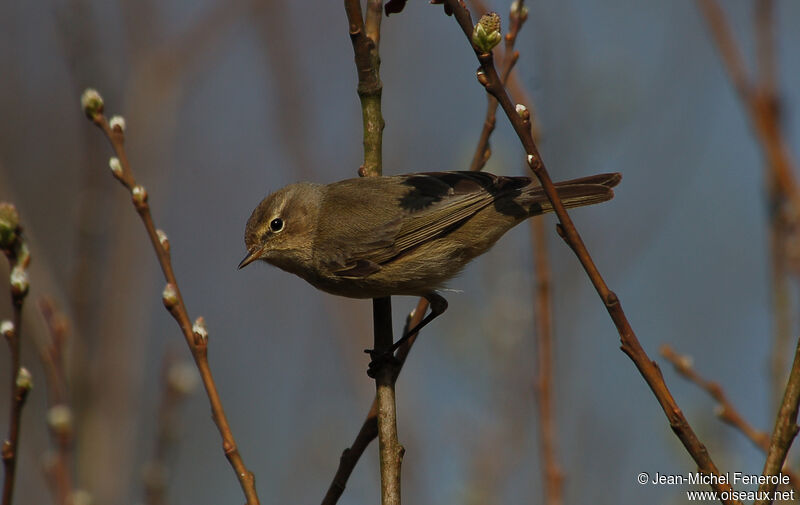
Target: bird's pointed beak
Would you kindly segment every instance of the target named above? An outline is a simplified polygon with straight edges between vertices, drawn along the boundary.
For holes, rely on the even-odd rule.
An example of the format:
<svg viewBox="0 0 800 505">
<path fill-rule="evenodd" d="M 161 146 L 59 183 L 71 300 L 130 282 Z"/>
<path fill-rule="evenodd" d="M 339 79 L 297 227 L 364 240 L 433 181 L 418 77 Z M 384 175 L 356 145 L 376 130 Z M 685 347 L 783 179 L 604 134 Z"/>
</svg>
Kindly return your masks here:
<svg viewBox="0 0 800 505">
<path fill-rule="evenodd" d="M 260 258 L 260 255 L 263 249 L 259 247 L 255 247 L 250 249 L 247 254 L 242 261 L 238 264 L 238 269 L 241 269 Z"/>
</svg>

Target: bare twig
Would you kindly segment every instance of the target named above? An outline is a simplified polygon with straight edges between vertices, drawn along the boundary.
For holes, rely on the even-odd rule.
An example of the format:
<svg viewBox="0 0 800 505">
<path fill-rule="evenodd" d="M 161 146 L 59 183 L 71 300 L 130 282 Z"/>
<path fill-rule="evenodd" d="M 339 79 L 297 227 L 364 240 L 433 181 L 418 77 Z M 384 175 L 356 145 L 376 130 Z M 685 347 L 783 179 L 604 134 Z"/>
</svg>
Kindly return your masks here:
<svg viewBox="0 0 800 505">
<path fill-rule="evenodd" d="M 21 416 L 27 395 L 32 386 L 32 379 L 27 369 L 21 366 L 21 328 L 23 304 L 29 288 L 27 268 L 30 262 L 30 256 L 27 245 L 23 238 L 18 213 L 12 204 L 0 203 L 0 249 L 6 256 L 11 267 L 10 282 L 10 289 L 13 311 L 12 320 L 1 322 L 0 329 L 8 343 L 10 354 L 10 389 L 9 430 L 0 450 L 4 466 L 4 481 L 2 499 L 2 505 L 10 505 L 13 498 L 21 423 Z"/>
<path fill-rule="evenodd" d="M 720 385 L 716 382 L 704 379 L 693 369 L 691 358 L 677 353 L 667 344 L 661 346 L 660 351 L 661 355 L 671 363 L 677 372 L 707 392 L 719 405 L 716 414 L 721 420 L 738 429 L 757 446 L 763 449 L 767 448 L 769 444 L 769 436 L 751 425 L 744 419 L 730 402 Z"/>
<path fill-rule="evenodd" d="M 535 307 L 536 342 L 538 371 L 535 387 L 539 418 L 539 434 L 543 472 L 545 503 L 549 505 L 560 505 L 563 501 L 563 474 L 557 460 L 555 445 L 556 441 L 556 427 L 552 396 L 553 361 L 552 336 L 551 276 L 547 250 L 547 240 L 543 220 L 538 217 L 530 218 L 531 236 L 533 245 L 536 276 Z"/>
<path fill-rule="evenodd" d="M 162 389 L 158 412 L 158 425 L 153 454 L 150 460 L 144 467 L 143 476 L 145 492 L 145 503 L 149 505 L 164 505 L 166 501 L 166 492 L 169 473 L 169 458 L 174 451 L 180 423 L 178 418 L 180 406 L 189 394 L 193 391 L 196 384 L 196 374 L 190 364 L 179 361 L 174 354 L 168 352 L 164 357 L 162 367 Z"/>
<path fill-rule="evenodd" d="M 145 189 L 137 184 L 130 166 L 124 146 L 124 121 L 119 117 L 112 118 L 113 127 L 103 114 L 102 98 L 93 90 L 87 90 L 82 97 L 84 108 L 89 119 L 105 133 L 116 155 L 109 163 L 114 175 L 131 193 L 134 206 L 145 227 L 167 283 L 163 295 L 165 306 L 178 324 L 188 345 L 198 369 L 211 406 L 213 418 L 222 439 L 224 452 L 235 473 L 249 505 L 255 505 L 259 503 L 255 486 L 255 477 L 246 467 L 240 455 L 211 372 L 207 354 L 208 336 L 204 321 L 199 317 L 193 327 L 181 295 L 171 263 L 167 238 L 164 233 L 156 229 L 150 210 Z"/>
<path fill-rule="evenodd" d="M 377 426 L 377 397 L 373 402 L 369 411 L 352 445 L 343 451 L 336 473 L 323 500 L 321 505 L 334 505 L 341 496 L 351 473 L 366 448 L 378 435 Z M 394 368 L 393 381 L 396 381 L 408 355 L 419 333 L 414 333 L 398 349 L 395 354 L 397 362 Z M 422 320 L 428 307 L 428 301 L 424 298 L 420 298 L 417 306 L 409 315 L 405 324 L 403 334 L 407 333 L 409 329 L 416 327 Z"/>
<path fill-rule="evenodd" d="M 744 419 L 738 411 L 730 402 L 721 386 L 716 382 L 704 379 L 695 370 L 692 365 L 692 358 L 677 353 L 667 344 L 661 346 L 660 352 L 662 356 L 670 362 L 678 373 L 704 390 L 717 402 L 718 406 L 715 410 L 715 414 L 724 422 L 734 427 L 744 434 L 752 443 L 765 452 L 769 449 L 770 437 L 766 432 L 757 429 Z M 789 477 L 791 487 L 800 491 L 800 481 L 788 466 L 784 466 L 781 472 Z"/>
<path fill-rule="evenodd" d="M 71 497 L 75 490 L 71 462 L 74 438 L 73 411 L 68 395 L 65 367 L 65 350 L 68 328 L 65 316 L 57 311 L 52 300 L 46 296 L 38 299 L 38 305 L 49 332 L 50 342 L 38 344 L 38 349 L 45 373 L 48 401 L 48 425 L 52 442 L 55 447 L 51 457 L 47 457 L 45 471 L 48 477 L 55 502 L 59 505 L 69 505 Z"/>
<path fill-rule="evenodd" d="M 574 252 L 581 263 L 604 304 L 619 333 L 623 351 L 628 355 L 652 390 L 668 419 L 673 430 L 697 464 L 701 472 L 708 474 L 720 474 L 703 444 L 697 437 L 672 396 L 664 381 L 658 366 L 651 360 L 640 344 L 622 308 L 620 300 L 608 287 L 596 266 L 557 193 L 532 137 L 529 118 L 517 113 L 494 66 L 492 54 L 481 51 L 472 41 L 473 23 L 468 9 L 458 0 L 443 0 L 445 5 L 450 10 L 470 43 L 480 63 L 479 80 L 486 90 L 496 97 L 518 136 L 526 152 L 529 166 L 540 182 L 559 220 L 558 232 Z M 730 491 L 730 485 L 715 483 L 711 486 L 718 492 Z M 725 500 L 724 503 L 740 503 L 734 500 Z"/>
</svg>

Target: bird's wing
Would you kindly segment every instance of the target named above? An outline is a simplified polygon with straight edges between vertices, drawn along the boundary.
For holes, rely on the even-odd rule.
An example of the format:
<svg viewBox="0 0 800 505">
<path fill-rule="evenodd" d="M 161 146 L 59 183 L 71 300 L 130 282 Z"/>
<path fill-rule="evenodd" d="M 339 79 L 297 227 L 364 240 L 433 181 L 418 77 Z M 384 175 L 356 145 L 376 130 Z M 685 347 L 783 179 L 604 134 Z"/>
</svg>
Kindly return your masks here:
<svg viewBox="0 0 800 505">
<path fill-rule="evenodd" d="M 339 214 L 335 228 L 340 230 L 339 238 L 327 233 L 327 243 L 339 252 L 331 258 L 336 275 L 352 278 L 361 278 L 379 271 L 382 265 L 432 239 L 453 230 L 480 210 L 493 203 L 498 193 L 517 191 L 528 182 L 524 179 L 500 177 L 485 173 L 465 172 L 435 172 L 371 180 L 368 178 L 342 181 L 342 187 L 331 186 L 328 197 L 337 200 L 337 209 L 347 208 L 347 212 Z M 327 218 L 321 217 L 321 231 L 326 229 L 322 221 Z M 352 239 L 345 242 L 340 237 Z M 354 185 L 360 186 L 353 192 Z"/>
</svg>

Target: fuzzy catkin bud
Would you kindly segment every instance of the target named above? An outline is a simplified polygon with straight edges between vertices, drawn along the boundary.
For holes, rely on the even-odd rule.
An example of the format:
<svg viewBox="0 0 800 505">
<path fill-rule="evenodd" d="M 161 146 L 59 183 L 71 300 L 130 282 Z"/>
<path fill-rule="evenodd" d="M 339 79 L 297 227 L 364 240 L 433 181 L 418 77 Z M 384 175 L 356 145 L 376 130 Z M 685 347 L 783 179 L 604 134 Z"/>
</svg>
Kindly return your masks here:
<svg viewBox="0 0 800 505">
<path fill-rule="evenodd" d="M 126 125 L 124 117 L 119 115 L 115 115 L 110 118 L 109 123 L 109 127 L 113 130 L 117 130 L 121 132 L 125 132 L 125 127 Z"/>
<path fill-rule="evenodd" d="M 14 325 L 11 321 L 7 320 L 3 320 L 0 324 L 0 333 L 6 338 L 11 338 L 14 333 Z"/>
<path fill-rule="evenodd" d="M 104 104 L 102 96 L 93 88 L 87 88 L 83 93 L 81 97 L 81 105 L 86 115 L 91 119 L 97 114 L 101 114 L 103 112 Z"/>
<path fill-rule="evenodd" d="M 29 283 L 27 270 L 25 270 L 21 265 L 15 265 L 11 271 L 10 278 L 10 282 L 12 295 L 16 298 L 22 297 L 26 295 L 29 289 Z"/>
<path fill-rule="evenodd" d="M 146 204 L 147 198 L 147 193 L 144 187 L 140 185 L 136 185 L 131 189 L 132 197 L 133 201 L 137 208 L 141 207 Z"/>
<path fill-rule="evenodd" d="M 523 5 L 520 10 L 519 0 L 516 0 L 511 4 L 510 11 L 515 16 L 518 12 L 520 18 L 523 22 L 527 20 L 528 14 L 528 7 Z"/>
<path fill-rule="evenodd" d="M 55 405 L 48 410 L 47 415 L 47 421 L 52 431 L 60 435 L 66 435 L 70 433 L 72 429 L 72 414 L 71 410 L 68 406 L 61 404 L 63 405 Z"/>
<path fill-rule="evenodd" d="M 179 394 L 186 395 L 190 394 L 196 388 L 198 381 L 198 375 L 196 369 L 190 364 L 183 362 L 179 362 L 170 366 L 167 373 L 167 381 L 170 387 Z"/>
<path fill-rule="evenodd" d="M 32 374 L 24 367 L 20 367 L 16 379 L 16 387 L 25 391 L 30 391 L 33 387 L 33 383 Z"/>
<path fill-rule="evenodd" d="M 163 291 L 162 295 L 162 299 L 165 306 L 168 310 L 172 310 L 178 303 L 178 296 L 177 289 L 175 285 L 171 283 L 167 283 Z"/>
<path fill-rule="evenodd" d="M 165 252 L 169 252 L 170 250 L 170 246 L 168 238 L 166 234 L 163 230 L 157 228 L 156 233 L 157 237 L 161 245 Z"/>
<path fill-rule="evenodd" d="M 208 338 L 208 333 L 206 325 L 204 318 L 201 316 L 196 319 L 196 320 L 192 328 L 192 330 L 196 339 L 201 341 L 206 342 Z"/>
<path fill-rule="evenodd" d="M 113 175 L 118 179 L 122 178 L 123 171 L 120 160 L 116 157 L 111 157 L 109 160 L 109 167 Z"/>
</svg>

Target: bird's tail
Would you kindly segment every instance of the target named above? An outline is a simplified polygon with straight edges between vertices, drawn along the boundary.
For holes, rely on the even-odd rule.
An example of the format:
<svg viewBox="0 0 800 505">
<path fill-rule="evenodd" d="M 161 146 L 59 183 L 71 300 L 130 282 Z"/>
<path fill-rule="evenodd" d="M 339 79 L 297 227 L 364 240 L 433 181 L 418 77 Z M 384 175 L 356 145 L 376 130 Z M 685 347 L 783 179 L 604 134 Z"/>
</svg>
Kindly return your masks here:
<svg viewBox="0 0 800 505">
<path fill-rule="evenodd" d="M 606 173 L 555 183 L 555 187 L 566 209 L 599 203 L 612 199 L 614 195 L 613 188 L 620 182 L 622 177 L 620 173 Z M 544 191 L 540 186 L 533 186 L 525 191 L 527 198 L 531 198 L 530 215 L 536 215 L 553 211 L 553 208 Z"/>
</svg>

